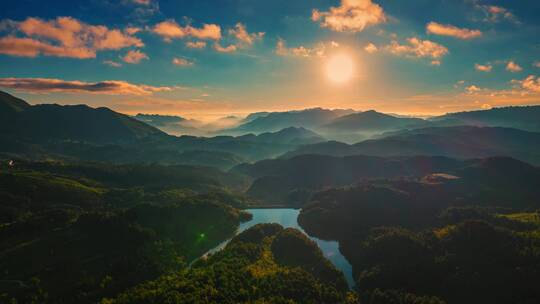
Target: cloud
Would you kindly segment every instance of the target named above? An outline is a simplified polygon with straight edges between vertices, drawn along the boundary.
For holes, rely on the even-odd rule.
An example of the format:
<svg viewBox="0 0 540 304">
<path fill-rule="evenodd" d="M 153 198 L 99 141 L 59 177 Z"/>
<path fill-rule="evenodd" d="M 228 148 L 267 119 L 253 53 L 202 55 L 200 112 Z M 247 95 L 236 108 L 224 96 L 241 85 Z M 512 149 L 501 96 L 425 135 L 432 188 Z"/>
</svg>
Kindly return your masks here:
<svg viewBox="0 0 540 304">
<path fill-rule="evenodd" d="M 289 48 L 286 44 L 286 41 L 280 38 L 279 38 L 277 42 L 275 52 L 278 55 L 283 56 L 306 57 L 304 58 L 315 57 L 324 57 L 328 48 L 332 48 L 339 47 L 339 44 L 333 41 L 328 43 L 320 42 L 311 48 L 301 46 Z"/>
<path fill-rule="evenodd" d="M 251 33 L 247 32 L 246 27 L 245 25 L 241 23 L 237 23 L 234 28 L 229 30 L 229 34 L 234 37 L 242 44 L 249 46 L 251 46 L 254 42 L 255 41 L 263 38 L 265 34 L 264 32 Z"/>
<path fill-rule="evenodd" d="M 517 72 L 519 72 L 523 70 L 521 66 L 520 66 L 516 63 L 513 61 L 509 61 L 506 66 L 506 70 L 514 73 Z"/>
<path fill-rule="evenodd" d="M 535 61 L 533 64 L 534 67 L 540 68 L 540 61 Z"/>
<path fill-rule="evenodd" d="M 121 59 L 125 62 L 131 64 L 136 64 L 140 63 L 141 60 L 145 59 L 149 59 L 149 57 L 144 53 L 138 50 L 131 50 Z"/>
<path fill-rule="evenodd" d="M 427 33 L 438 35 L 455 37 L 459 39 L 471 39 L 480 37 L 483 33 L 479 30 L 474 30 L 463 28 L 459 28 L 455 26 L 451 25 L 447 25 L 441 24 L 435 22 L 431 22 L 426 25 L 426 29 Z"/>
<path fill-rule="evenodd" d="M 434 66 L 439 66 L 441 65 L 441 61 L 439 60 L 433 60 L 429 63 Z"/>
<path fill-rule="evenodd" d="M 465 88 L 465 89 L 467 93 L 472 94 L 482 91 L 480 90 L 483 90 L 475 85 L 471 85 Z"/>
<path fill-rule="evenodd" d="M 46 56 L 67 57 L 84 59 L 96 57 L 96 52 L 102 50 L 116 50 L 132 46 L 143 47 L 143 43 L 139 38 L 135 37 L 132 29 L 122 31 L 118 29 L 109 29 L 108 27 L 100 25 L 89 25 L 71 17 L 58 17 L 55 19 L 47 21 L 37 18 L 30 17 L 25 20 L 20 22 L 12 21 L 10 24 L 14 27 L 17 34 L 24 35 L 24 37 L 20 37 L 13 33 L 8 36 L 0 38 L 0 53 L 14 56 L 29 57 L 35 57 L 41 54 Z"/>
<path fill-rule="evenodd" d="M 170 87 L 157 87 L 146 85 L 141 85 L 133 84 L 123 81 L 112 80 L 97 82 L 69 81 L 57 79 L 43 78 L 0 78 L 0 87 L 16 89 L 16 90 L 41 93 L 87 93 L 113 95 L 151 95 L 156 92 L 169 91 L 174 89 Z"/>
<path fill-rule="evenodd" d="M 197 28 L 189 26 L 186 27 L 187 31 L 189 35 L 195 38 L 202 39 L 217 40 L 221 39 L 221 29 L 219 25 L 211 24 L 203 24 L 203 28 Z"/>
<path fill-rule="evenodd" d="M 372 43 L 368 43 L 364 48 L 364 50 L 370 54 L 376 53 L 378 50 L 377 46 Z"/>
<path fill-rule="evenodd" d="M 105 60 L 104 62 L 103 60 L 103 64 L 104 64 L 108 65 L 112 67 L 116 67 L 117 68 L 122 66 L 122 64 L 114 61 L 109 60 Z"/>
<path fill-rule="evenodd" d="M 213 24 L 205 24 L 200 28 L 196 28 L 190 25 L 183 27 L 181 26 L 173 20 L 167 20 L 157 24 L 153 27 L 152 31 L 162 37 L 164 40 L 169 42 L 173 39 L 179 38 L 190 37 L 201 39 L 212 40 L 221 40 L 221 29 L 219 25 Z"/>
<path fill-rule="evenodd" d="M 180 27 L 174 20 L 167 20 L 156 24 L 152 30 L 155 33 L 161 36 L 164 40 L 169 41 L 174 38 L 181 38 L 186 36 L 187 35 L 184 29 L 185 28 Z"/>
<path fill-rule="evenodd" d="M 538 93 L 540 93 L 540 77 L 535 76 L 533 75 L 529 75 L 529 76 L 522 80 L 512 80 L 512 82 L 521 86 L 521 88 L 529 92 Z"/>
<path fill-rule="evenodd" d="M 487 72 L 491 72 L 492 70 L 492 65 L 490 64 L 483 65 L 479 64 L 475 64 L 475 69 L 478 71 Z"/>
<path fill-rule="evenodd" d="M 483 16 L 482 21 L 486 22 L 495 23 L 505 20 L 517 23 L 519 23 L 518 19 L 509 10 L 505 8 L 500 6 L 490 5 L 479 4 L 477 0 L 473 0 L 474 7 L 481 12 Z"/>
<path fill-rule="evenodd" d="M 320 22 L 320 26 L 324 28 L 328 28 L 335 31 L 342 32 L 362 32 L 366 27 L 382 23 L 386 21 L 386 17 L 382 7 L 374 3 L 370 0 L 342 0 L 340 6 L 336 7 L 332 7 L 326 12 L 322 12 L 316 9 L 312 10 L 312 20 L 315 22 Z"/>
<path fill-rule="evenodd" d="M 174 59 L 173 57 L 172 63 L 177 66 L 182 66 L 186 67 L 189 66 L 193 66 L 194 64 L 195 63 L 187 59 L 179 57 L 175 57 Z"/>
<path fill-rule="evenodd" d="M 61 46 L 55 46 L 35 39 L 27 38 L 19 38 L 12 36 L 9 36 L 0 38 L 0 54 L 2 54 L 20 57 L 35 57 L 41 54 L 46 56 L 65 57 L 77 58 L 82 59 L 93 58 L 97 55 L 95 51 L 87 48 L 76 48 Z"/>
<path fill-rule="evenodd" d="M 127 27 L 125 30 L 125 32 L 129 34 L 129 35 L 133 35 L 141 31 L 142 29 L 138 27 Z"/>
<path fill-rule="evenodd" d="M 207 43 L 204 41 L 189 41 L 185 44 L 187 48 L 196 49 L 201 49 L 206 47 Z"/>
<path fill-rule="evenodd" d="M 400 44 L 395 40 L 391 42 L 392 43 L 384 48 L 391 53 L 398 56 L 414 57 L 419 58 L 430 58 L 437 62 L 441 58 L 449 53 L 448 49 L 442 45 L 428 40 L 422 40 L 416 37 L 412 37 L 407 39 L 408 44 Z"/>
<path fill-rule="evenodd" d="M 238 49 L 236 45 L 232 44 L 225 47 L 224 47 L 218 42 L 217 41 L 214 45 L 214 49 L 219 52 L 224 53 L 229 53 L 234 52 Z"/>
<path fill-rule="evenodd" d="M 150 0 L 131 0 L 133 3 L 141 5 L 150 5 L 152 1 Z"/>
<path fill-rule="evenodd" d="M 228 30 L 228 34 L 235 42 L 232 43 L 225 47 L 219 42 L 214 43 L 214 49 L 219 52 L 224 53 L 231 53 L 236 51 L 240 49 L 247 48 L 253 45 L 254 42 L 263 38 L 265 34 L 264 32 L 250 33 L 246 30 L 246 26 L 241 23 L 237 23 L 234 28 Z M 230 42 L 231 39 L 226 39 Z"/>
</svg>

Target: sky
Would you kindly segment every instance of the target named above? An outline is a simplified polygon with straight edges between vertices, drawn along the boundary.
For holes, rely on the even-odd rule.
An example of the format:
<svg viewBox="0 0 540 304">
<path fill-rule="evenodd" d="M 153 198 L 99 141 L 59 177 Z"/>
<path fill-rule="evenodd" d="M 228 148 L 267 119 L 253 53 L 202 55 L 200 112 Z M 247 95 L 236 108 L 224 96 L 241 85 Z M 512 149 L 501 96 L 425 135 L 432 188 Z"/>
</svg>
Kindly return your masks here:
<svg viewBox="0 0 540 304">
<path fill-rule="evenodd" d="M 330 108 L 347 108 L 413 115 L 431 115 L 504 106 L 540 104 L 540 0 L 503 1 L 473 0 L 229 0 L 89 0 L 73 1 L 3 0 L 0 7 L 0 88 L 32 103 L 85 104 L 95 107 L 104 106 L 126 114 L 147 113 L 175 115 L 205 120 L 260 111 L 283 111 L 317 107 Z"/>
</svg>

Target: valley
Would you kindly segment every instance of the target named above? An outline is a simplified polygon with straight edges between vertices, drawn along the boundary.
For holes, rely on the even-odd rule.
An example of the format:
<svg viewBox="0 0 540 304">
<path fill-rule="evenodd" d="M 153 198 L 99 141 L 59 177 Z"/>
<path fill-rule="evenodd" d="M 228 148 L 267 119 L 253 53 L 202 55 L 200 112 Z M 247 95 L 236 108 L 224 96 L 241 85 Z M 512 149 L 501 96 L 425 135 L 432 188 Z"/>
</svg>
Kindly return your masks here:
<svg viewBox="0 0 540 304">
<path fill-rule="evenodd" d="M 140 114 L 137 119 L 109 110 L 78 106 L 33 106 L 4 92 L 1 100 L 3 116 L 12 120 L 3 120 L 0 173 L 0 264 L 5 270 L 0 277 L 0 300 L 20 303 L 191 303 L 478 303 L 488 299 L 491 303 L 530 302 L 540 297 L 534 282 L 538 281 L 540 186 L 540 136 L 533 123 L 519 130 L 510 113 L 521 113 L 521 108 L 495 109 L 480 113 L 455 114 L 432 119 L 400 118 L 370 111 L 358 113 L 317 109 L 289 113 L 256 113 L 234 131 L 261 128 L 268 131 L 216 136 L 168 135 L 162 127 L 179 118 Z M 347 128 L 359 141 L 353 144 L 329 140 L 328 129 Z M 370 132 L 371 139 L 363 140 L 357 131 Z M 471 294 L 469 286 L 477 290 L 495 290 Z M 464 114 L 463 126 L 455 121 Z M 492 110 L 497 119 L 487 119 Z M 144 123 L 151 118 L 153 126 Z"/>
</svg>

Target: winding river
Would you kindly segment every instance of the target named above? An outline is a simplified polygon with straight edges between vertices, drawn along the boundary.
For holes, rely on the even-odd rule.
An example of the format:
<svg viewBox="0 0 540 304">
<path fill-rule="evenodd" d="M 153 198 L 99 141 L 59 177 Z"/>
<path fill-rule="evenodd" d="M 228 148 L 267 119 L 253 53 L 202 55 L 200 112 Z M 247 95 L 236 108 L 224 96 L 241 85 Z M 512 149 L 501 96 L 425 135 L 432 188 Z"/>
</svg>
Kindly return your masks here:
<svg viewBox="0 0 540 304">
<path fill-rule="evenodd" d="M 277 223 L 286 228 L 295 228 L 305 233 L 305 232 L 298 224 L 297 220 L 300 210 L 288 208 L 280 208 L 278 209 L 249 209 L 245 210 L 253 215 L 253 218 L 249 221 L 240 224 L 239 228 L 236 233 L 237 234 L 257 224 L 266 223 Z M 327 241 L 312 237 L 307 234 L 310 239 L 316 242 L 326 258 L 334 264 L 337 268 L 343 272 L 350 287 L 354 287 L 354 281 L 352 277 L 352 267 L 350 264 L 340 252 L 338 242 L 334 241 Z M 223 249 L 230 240 L 230 239 L 223 242 L 206 253 L 205 255 L 210 254 Z"/>
</svg>

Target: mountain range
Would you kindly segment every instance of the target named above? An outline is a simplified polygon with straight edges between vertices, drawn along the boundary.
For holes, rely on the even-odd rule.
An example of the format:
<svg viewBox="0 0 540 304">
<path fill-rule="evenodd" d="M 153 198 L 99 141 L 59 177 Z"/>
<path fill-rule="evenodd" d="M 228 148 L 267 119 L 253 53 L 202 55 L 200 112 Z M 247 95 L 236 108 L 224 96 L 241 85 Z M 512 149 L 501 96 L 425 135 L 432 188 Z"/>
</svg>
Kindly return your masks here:
<svg viewBox="0 0 540 304">
<path fill-rule="evenodd" d="M 395 132 L 388 136 L 376 139 L 362 141 L 351 145 L 333 141 L 303 146 L 294 151 L 284 154 L 281 158 L 289 158 L 297 155 L 308 154 L 319 154 L 339 156 L 353 155 L 396 156 L 429 155 L 447 156 L 457 158 L 475 158 L 495 156 L 509 156 L 535 164 L 540 164 L 540 133 L 526 131 L 512 128 L 492 127 L 457 126 L 455 127 L 433 127 Z"/>
</svg>

